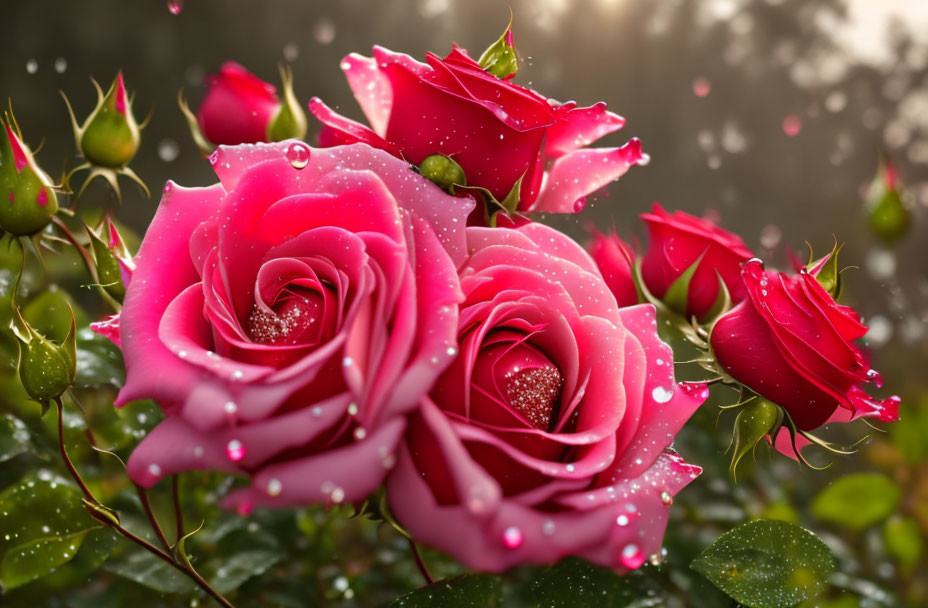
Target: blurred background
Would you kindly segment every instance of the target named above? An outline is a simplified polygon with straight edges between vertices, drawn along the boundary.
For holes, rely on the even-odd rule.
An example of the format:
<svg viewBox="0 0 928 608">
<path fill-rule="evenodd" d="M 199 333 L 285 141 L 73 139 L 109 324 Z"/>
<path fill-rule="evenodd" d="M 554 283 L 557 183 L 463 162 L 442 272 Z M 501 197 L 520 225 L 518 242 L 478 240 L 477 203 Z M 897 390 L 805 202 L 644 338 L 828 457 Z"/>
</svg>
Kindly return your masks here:
<svg viewBox="0 0 928 608">
<path fill-rule="evenodd" d="M 652 159 L 597 195 L 580 216 L 544 219 L 581 239 L 590 223 L 630 239 L 643 238 L 636 216 L 658 200 L 667 208 L 705 214 L 739 234 L 755 252 L 774 266 L 787 267 L 787 247 L 799 252 L 810 242 L 819 256 L 844 241 L 841 263 L 858 267 L 846 273 L 843 302 L 857 307 L 871 329 L 867 338 L 888 390 L 903 396 L 902 420 L 890 434 L 877 433 L 862 455 L 846 458 L 826 473 L 803 471 L 781 456 L 762 457 L 754 483 L 775 488 L 768 493 L 712 487 L 709 473 L 725 481 L 725 458 L 693 487 L 692 502 L 717 506 L 709 518 L 681 509 L 688 522 L 710 530 L 708 540 L 734 522 L 780 507 L 794 510 L 785 515 L 810 525 L 809 506 L 817 490 L 841 473 L 876 471 L 896 486 L 900 497 L 871 529 L 816 528 L 835 547 L 845 547 L 845 573 L 864 576 L 848 606 L 928 605 L 922 549 L 906 568 L 885 544 L 887 522 L 905 521 L 903 538 L 928 531 L 928 113 L 928 1 L 905 0 L 511 0 L 516 45 L 523 61 L 515 81 L 556 99 L 587 105 L 602 100 L 629 121 L 623 130 L 604 139 L 600 145 L 618 145 L 635 135 Z M 95 102 L 91 75 L 105 87 L 122 68 L 138 119 L 154 111 L 133 168 L 156 194 L 168 178 L 189 187 L 216 181 L 190 137 L 175 98 L 182 87 L 194 108 L 202 97 L 202 78 L 230 58 L 275 84 L 280 62 L 293 66 L 296 93 L 303 104 L 316 95 L 347 117 L 364 120 L 338 65 L 347 52 L 367 54 L 374 43 L 421 58 L 427 50 L 444 55 L 455 41 L 476 56 L 499 36 L 509 19 L 507 4 L 491 0 L 273 1 L 187 0 L 175 15 L 164 0 L 4 1 L 0 23 L 0 95 L 10 98 L 28 144 L 45 143 L 37 158 L 51 175 L 79 163 L 60 89 L 68 94 L 79 118 L 87 115 Z M 904 237 L 889 245 L 869 230 L 865 199 L 883 153 L 897 167 L 912 225 Z M 126 180 L 117 217 L 141 235 L 153 215 L 157 202 Z M 116 202 L 100 182 L 87 192 L 92 204 L 115 207 Z M 866 582 L 890 594 L 883 604 L 859 590 Z M 351 606 L 353 601 L 332 575 L 334 599 Z M 718 454 L 693 438 L 693 451 L 705 450 L 710 460 Z M 310 142 L 319 128 L 310 118 Z M 713 430 L 715 413 L 703 422 Z"/>
</svg>

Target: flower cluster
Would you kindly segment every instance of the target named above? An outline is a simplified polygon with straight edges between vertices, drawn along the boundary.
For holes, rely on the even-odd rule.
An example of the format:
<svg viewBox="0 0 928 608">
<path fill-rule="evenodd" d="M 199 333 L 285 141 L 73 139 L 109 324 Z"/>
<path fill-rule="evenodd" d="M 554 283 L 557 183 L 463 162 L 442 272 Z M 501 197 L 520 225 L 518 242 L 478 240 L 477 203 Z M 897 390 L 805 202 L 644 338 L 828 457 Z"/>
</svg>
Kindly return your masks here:
<svg viewBox="0 0 928 608">
<path fill-rule="evenodd" d="M 853 311 L 837 304 L 823 282 L 838 279 L 832 255 L 791 276 L 766 271 L 740 239 L 705 220 L 655 207 L 642 216 L 651 236 L 642 257 L 613 235 L 595 234 L 589 249 L 531 218 L 531 212 L 579 212 L 587 196 L 647 159 L 636 139 L 616 149 L 588 146 L 625 123 L 601 103 L 587 107 L 554 101 L 512 82 L 518 62 L 509 29 L 478 61 L 456 46 L 444 59 L 428 54 L 425 64 L 377 46 L 371 58 L 350 54 L 341 64 L 370 126 L 351 121 L 314 98 L 308 108 L 321 125 L 317 148 L 299 141 L 306 127 L 286 71 L 283 102 L 273 88 L 233 63 L 222 66 L 196 115 L 182 103 L 200 147 L 207 152 L 220 183 L 204 188 L 183 188 L 170 181 L 136 258 L 117 267 L 127 288 L 121 314 L 99 328 L 121 343 L 128 375 L 117 404 L 154 398 L 167 417 L 136 449 L 127 465 L 133 481 L 148 488 L 167 476 L 190 470 L 222 470 L 249 479 L 226 495 L 223 504 L 244 514 L 256 507 L 363 502 L 382 487 L 393 518 L 418 542 L 443 550 L 474 569 L 499 571 L 521 563 L 552 563 L 570 554 L 622 571 L 658 560 L 673 496 L 702 472 L 672 450 L 675 435 L 709 395 L 707 382 L 676 382 L 673 351 L 658 336 L 659 316 L 703 347 L 716 379 L 739 384 L 750 399 L 774 403 L 779 414 L 760 435 L 795 440 L 828 420 L 867 416 L 894 419 L 897 400 L 874 401 L 859 386 L 877 377 L 853 342 L 864 330 Z"/>
</svg>

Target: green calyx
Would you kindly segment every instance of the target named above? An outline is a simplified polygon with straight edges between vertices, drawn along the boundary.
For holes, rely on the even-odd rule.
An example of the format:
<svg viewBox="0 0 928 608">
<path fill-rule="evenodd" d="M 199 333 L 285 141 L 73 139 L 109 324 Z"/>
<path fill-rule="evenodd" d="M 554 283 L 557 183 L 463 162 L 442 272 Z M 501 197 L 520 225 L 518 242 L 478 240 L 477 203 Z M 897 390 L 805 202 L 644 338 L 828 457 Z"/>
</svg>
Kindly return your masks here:
<svg viewBox="0 0 928 608">
<path fill-rule="evenodd" d="M 902 238 L 909 230 L 911 223 L 911 214 L 906 198 L 906 194 L 898 182 L 897 170 L 885 157 L 880 163 L 877 174 L 873 179 L 866 198 L 866 205 L 869 227 L 877 236 L 888 243 L 892 243 Z"/>
<path fill-rule="evenodd" d="M 18 365 L 21 382 L 30 398 L 46 406 L 53 400 L 59 397 L 72 386 L 76 377 L 76 330 L 74 317 L 72 311 L 69 332 L 59 341 L 54 341 L 41 334 L 25 320 L 19 310 L 14 305 L 14 312 L 11 328 L 18 340 L 20 353 Z"/>
<path fill-rule="evenodd" d="M 20 129 L 11 110 L 3 112 L 0 154 L 0 229 L 16 236 L 27 236 L 35 234 L 45 228 L 58 210 L 58 202 L 55 187 L 48 176 L 36 163 L 32 153 L 23 141 Z"/>
<path fill-rule="evenodd" d="M 513 18 L 511 13 L 509 24 L 501 36 L 482 53 L 478 61 L 480 67 L 489 73 L 501 79 L 508 79 L 514 76 L 518 70 L 518 55 L 513 43 L 512 26 Z"/>
<path fill-rule="evenodd" d="M 819 284 L 837 301 L 842 291 L 843 283 L 841 275 L 842 271 L 838 265 L 837 258 L 843 245 L 836 242 L 831 252 L 825 256 L 815 261 L 810 261 L 806 268 L 811 275 L 815 277 Z"/>
<path fill-rule="evenodd" d="M 757 444 L 769 435 L 772 441 L 784 420 L 784 413 L 781 407 L 761 397 L 754 397 L 742 405 L 735 421 L 732 439 L 729 449 L 733 451 L 729 471 L 732 480 L 736 480 L 736 470 L 739 462 L 747 453 L 753 451 Z"/>
<path fill-rule="evenodd" d="M 283 101 L 280 109 L 267 126 L 267 141 L 282 141 L 288 139 L 303 139 L 307 131 L 307 118 L 298 101 L 293 90 L 293 74 L 290 66 L 280 66 L 280 73 L 282 85 Z"/>
<path fill-rule="evenodd" d="M 123 267 L 132 263 L 132 257 L 110 218 L 106 216 L 96 231 L 85 225 L 85 229 L 89 237 L 96 274 L 95 278 L 101 291 L 114 301 L 116 310 L 125 297 L 126 287 L 123 280 Z"/>
<path fill-rule="evenodd" d="M 451 194 L 455 194 L 455 186 L 466 186 L 466 177 L 464 172 L 460 165 L 450 157 L 440 154 L 434 154 L 425 158 L 419 167 L 419 173 L 424 177 L 428 179 L 447 192 Z"/>
<path fill-rule="evenodd" d="M 97 92 L 98 101 L 95 107 L 82 126 L 78 126 L 69 102 L 65 96 L 71 118 L 77 145 L 87 162 L 94 166 L 118 169 L 128 164 L 137 153 L 140 142 L 140 127 L 134 117 L 132 110 L 132 101 L 127 94 L 121 72 L 119 72 L 105 95 L 97 82 L 92 80 Z"/>
</svg>

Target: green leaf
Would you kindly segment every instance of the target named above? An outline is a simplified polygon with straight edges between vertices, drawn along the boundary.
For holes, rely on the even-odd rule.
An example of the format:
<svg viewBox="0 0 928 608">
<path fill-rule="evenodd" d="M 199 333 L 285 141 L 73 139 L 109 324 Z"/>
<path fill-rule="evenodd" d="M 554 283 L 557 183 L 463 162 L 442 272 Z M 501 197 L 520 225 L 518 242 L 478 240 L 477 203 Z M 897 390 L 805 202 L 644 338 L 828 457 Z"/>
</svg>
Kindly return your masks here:
<svg viewBox="0 0 928 608">
<path fill-rule="evenodd" d="M 5 553 L 0 564 L 0 583 L 5 590 L 13 589 L 50 573 L 76 555 L 88 531 L 84 530 L 70 535 L 49 537 L 29 541 L 12 548 Z"/>
<path fill-rule="evenodd" d="M 901 491 L 896 483 L 884 475 L 877 473 L 859 473 L 840 478 L 819 493 L 814 500 L 811 506 L 812 513 L 820 520 L 846 527 L 855 531 L 860 531 L 880 522 L 885 519 L 895 511 L 901 496 Z"/>
<path fill-rule="evenodd" d="M 80 387 L 97 386 L 107 384 L 120 388 L 125 382 L 125 367 L 120 349 L 106 338 L 95 333 L 87 327 L 83 327 L 77 334 L 77 359 L 75 384 Z"/>
<path fill-rule="evenodd" d="M 216 568 L 209 578 L 209 582 L 219 593 L 224 594 L 237 588 L 250 578 L 264 574 L 268 569 L 285 557 L 283 552 L 278 550 L 259 549 L 250 551 L 244 551 L 230 555 L 220 555 L 216 563 Z"/>
<path fill-rule="evenodd" d="M 389 608 L 433 608 L 439 606 L 443 608 L 496 608 L 502 606 L 501 578 L 487 574 L 473 574 L 460 576 L 440 581 L 416 590 L 401 597 L 389 604 Z"/>
<path fill-rule="evenodd" d="M 644 598 L 654 598 L 659 589 L 640 570 L 622 577 L 609 569 L 597 566 L 578 558 L 567 558 L 556 565 L 545 570 L 532 584 L 532 594 L 536 605 L 548 608 L 584 608 L 592 606 L 599 608 L 625 608 L 631 606 L 657 606 L 661 603 L 636 604 L 635 602 Z"/>
<path fill-rule="evenodd" d="M 812 533 L 796 525 L 781 521 L 757 520 L 739 526 L 721 536 L 691 563 L 691 567 L 709 580 L 732 598 L 750 608 L 787 608 L 821 593 L 825 588 L 827 578 L 835 568 L 835 559 L 826 545 Z"/>
<path fill-rule="evenodd" d="M 73 557 L 83 540 L 83 534 L 98 525 L 83 511 L 80 500 L 80 493 L 69 481 L 43 469 L 28 474 L 17 483 L 5 489 L 0 496 L 0 553 L 3 557 L 0 566 L 0 579 L 7 588 L 18 586 L 47 574 Z"/>
<path fill-rule="evenodd" d="M 10 414 L 2 414 L 0 417 L 0 463 L 7 461 L 21 454 L 31 452 L 33 448 L 29 431 L 25 424 L 20 420 Z"/>
<path fill-rule="evenodd" d="M 103 568 L 108 571 L 147 587 L 163 593 L 189 593 L 193 591 L 196 585 L 193 581 L 153 554 L 143 549 L 136 549 L 108 562 Z"/>
<path fill-rule="evenodd" d="M 915 519 L 907 517 L 895 517 L 886 521 L 883 530 L 884 543 L 888 553 L 898 560 L 901 570 L 905 573 L 909 573 L 920 561 L 924 553 L 924 543 L 918 523 Z"/>
</svg>

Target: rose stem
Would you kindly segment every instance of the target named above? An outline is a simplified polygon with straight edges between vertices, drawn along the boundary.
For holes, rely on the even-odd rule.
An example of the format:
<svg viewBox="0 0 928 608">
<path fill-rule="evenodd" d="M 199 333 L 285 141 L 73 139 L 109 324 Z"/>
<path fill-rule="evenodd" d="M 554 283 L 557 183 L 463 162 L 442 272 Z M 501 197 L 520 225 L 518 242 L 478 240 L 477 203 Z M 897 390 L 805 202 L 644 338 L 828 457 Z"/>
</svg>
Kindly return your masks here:
<svg viewBox="0 0 928 608">
<path fill-rule="evenodd" d="M 411 538 L 407 538 L 413 557 L 418 568 L 429 586 L 435 582 L 428 569 L 421 555 L 415 542 Z"/>
<path fill-rule="evenodd" d="M 166 537 L 151 507 L 147 490 L 138 484 L 134 484 L 141 503 L 152 528 L 165 550 L 171 552 L 171 546 Z"/>
<path fill-rule="evenodd" d="M 204 591 L 225 608 L 236 608 L 233 604 L 214 589 L 192 568 L 179 563 L 169 554 L 128 530 L 121 525 L 107 518 L 93 518 L 97 521 L 114 529 L 122 536 L 153 554 L 160 559 L 194 580 Z M 94 505 L 103 506 L 94 496 L 69 458 L 65 447 L 63 433 L 63 404 L 59 396 L 55 400 L 58 412 L 58 440 L 60 453 L 67 469 L 85 496 L 86 501 Z M 146 498 L 142 503 L 148 503 Z"/>
<path fill-rule="evenodd" d="M 179 475 L 172 476 L 172 495 L 175 513 L 176 531 L 176 538 L 178 542 L 183 538 L 184 534 L 183 516 L 181 506 L 179 495 Z"/>
</svg>

